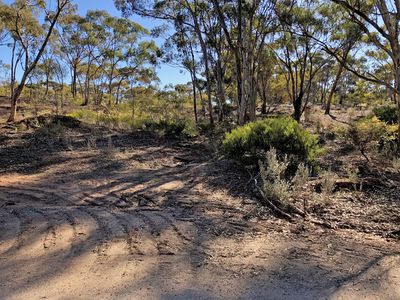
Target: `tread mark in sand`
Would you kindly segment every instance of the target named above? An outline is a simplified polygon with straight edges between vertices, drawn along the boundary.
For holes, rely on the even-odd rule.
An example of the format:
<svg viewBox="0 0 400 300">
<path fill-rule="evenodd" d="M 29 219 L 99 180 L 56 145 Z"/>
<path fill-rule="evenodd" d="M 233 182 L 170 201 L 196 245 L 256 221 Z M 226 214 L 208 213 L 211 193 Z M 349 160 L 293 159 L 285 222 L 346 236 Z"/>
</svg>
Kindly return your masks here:
<svg viewBox="0 0 400 300">
<path fill-rule="evenodd" d="M 168 240 L 161 240 L 157 238 L 161 235 L 162 229 L 162 225 L 158 224 L 149 216 L 148 216 L 142 212 L 141 212 L 137 214 L 141 215 L 150 227 L 151 231 L 150 230 L 151 235 L 155 238 L 156 247 L 158 252 L 158 255 L 175 255 L 175 252 L 171 250 L 168 244 Z M 161 220 L 162 219 L 167 226 L 166 228 L 171 226 L 171 221 L 162 217 L 158 216 Z M 153 218 L 158 215 L 154 214 L 153 213 Z"/>
<path fill-rule="evenodd" d="M 12 195 L 19 195 L 32 198 L 39 201 L 47 200 L 47 198 L 55 198 L 57 202 L 67 202 L 73 204 L 73 200 L 69 199 L 75 196 L 71 194 L 64 191 L 57 186 L 54 186 L 54 190 L 49 190 L 48 188 L 34 187 L 21 187 L 9 186 L 5 187 L 0 185 L 0 190 L 7 194 Z M 57 192 L 53 191 L 56 190 Z"/>
<path fill-rule="evenodd" d="M 32 225 L 34 218 L 31 213 L 36 214 L 35 211 L 28 207 L 23 207 L 21 208 L 12 210 L 11 213 L 13 215 L 20 221 L 20 228 L 19 232 L 15 238 L 15 241 L 13 245 L 8 250 L 3 253 L 3 255 L 6 255 L 13 252 L 17 250 L 20 250 L 24 244 L 24 236 L 26 236 L 29 232 L 33 233 L 34 229 Z"/>
<path fill-rule="evenodd" d="M 106 258 L 107 256 L 106 250 L 109 248 L 108 241 L 111 236 L 110 232 L 108 231 L 104 221 L 102 221 L 100 217 L 96 215 L 94 211 L 96 209 L 86 207 L 82 207 L 81 210 L 87 214 L 93 219 L 94 219 L 97 224 L 97 229 L 95 230 L 99 233 L 97 238 L 98 242 L 93 251 L 96 253 L 99 258 Z"/>
<path fill-rule="evenodd" d="M 2 220 L 6 220 L 10 218 L 15 220 L 13 221 L 18 224 L 17 225 L 12 227 L 16 229 L 16 230 L 10 234 L 10 232 L 8 232 L 11 236 L 6 238 L 10 240 L 10 246 L 5 250 L 1 252 L 0 251 L 0 255 L 7 254 L 11 249 L 15 249 L 15 246 L 17 242 L 18 237 L 21 235 L 23 224 L 20 217 L 17 217 L 16 213 L 12 210 L 6 209 L 1 209 L 0 207 L 2 218 L 1 216 Z"/>
<path fill-rule="evenodd" d="M 126 214 L 128 213 L 121 212 L 117 213 L 110 211 L 108 212 L 113 215 L 120 223 L 126 236 L 126 240 L 128 247 L 129 255 L 135 255 L 133 254 L 143 255 L 143 254 L 139 249 L 137 245 L 137 241 L 135 241 L 134 235 L 130 232 L 132 231 L 130 228 L 129 224 L 130 224 L 128 219 L 122 214 Z M 129 214 L 127 214 L 131 216 L 133 215 Z"/>
</svg>

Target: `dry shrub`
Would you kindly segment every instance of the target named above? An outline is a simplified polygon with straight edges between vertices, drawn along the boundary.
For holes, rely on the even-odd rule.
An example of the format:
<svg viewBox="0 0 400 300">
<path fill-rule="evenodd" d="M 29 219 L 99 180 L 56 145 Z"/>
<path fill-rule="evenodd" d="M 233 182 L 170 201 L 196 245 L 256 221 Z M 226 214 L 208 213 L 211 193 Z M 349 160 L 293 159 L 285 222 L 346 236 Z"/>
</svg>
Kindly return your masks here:
<svg viewBox="0 0 400 300">
<path fill-rule="evenodd" d="M 308 181 L 309 175 L 310 173 L 308 168 L 303 164 L 299 165 L 295 174 L 292 178 L 288 179 L 286 177 L 287 169 L 289 165 L 289 162 L 286 156 L 281 159 L 278 158 L 276 149 L 272 148 L 266 154 L 265 163 L 259 162 L 261 183 L 261 189 L 263 197 L 269 198 L 282 206 L 288 206 L 294 203 L 295 196 Z"/>
</svg>

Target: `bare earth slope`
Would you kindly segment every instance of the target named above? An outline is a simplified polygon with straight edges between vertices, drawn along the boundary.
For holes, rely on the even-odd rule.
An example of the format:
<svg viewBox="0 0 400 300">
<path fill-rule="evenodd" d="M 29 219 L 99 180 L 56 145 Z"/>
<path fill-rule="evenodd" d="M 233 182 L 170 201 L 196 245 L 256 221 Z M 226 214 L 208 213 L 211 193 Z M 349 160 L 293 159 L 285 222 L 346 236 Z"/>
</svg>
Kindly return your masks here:
<svg viewBox="0 0 400 300">
<path fill-rule="evenodd" d="M 87 128 L 72 132 L 70 137 L 49 137 L 35 131 L 24 134 L 3 130 L 0 138 L 0 299 L 400 299 L 400 244 L 396 241 L 350 230 L 331 230 L 300 222 L 290 224 L 265 213 L 260 217 L 252 213 L 259 209 L 256 203 L 245 196 L 232 192 L 235 188 L 220 179 L 230 175 L 226 163 L 213 160 L 201 144 L 178 141 L 167 142 L 142 134 L 131 136 L 115 133 L 110 137 L 98 140 L 96 148 L 87 149 L 87 141 L 94 133 Z"/>
</svg>

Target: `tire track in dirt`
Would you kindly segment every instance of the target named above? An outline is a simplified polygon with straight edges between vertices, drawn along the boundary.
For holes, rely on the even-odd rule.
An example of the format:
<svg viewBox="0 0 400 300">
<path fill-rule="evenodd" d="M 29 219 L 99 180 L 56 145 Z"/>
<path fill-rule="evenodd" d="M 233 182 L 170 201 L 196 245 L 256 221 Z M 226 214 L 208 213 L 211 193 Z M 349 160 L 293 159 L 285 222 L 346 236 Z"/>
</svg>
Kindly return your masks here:
<svg viewBox="0 0 400 300">
<path fill-rule="evenodd" d="M 177 220 L 173 220 L 165 215 L 166 214 L 156 213 L 156 215 L 162 218 L 167 222 L 168 222 L 178 237 L 185 241 L 186 243 L 195 244 L 195 241 L 191 238 L 188 237 L 184 234 L 182 232 L 178 227 L 178 226 L 173 223 L 178 221 Z M 191 222 L 191 225 L 195 227 L 195 223 Z"/>
<path fill-rule="evenodd" d="M 127 221 L 129 226 L 130 234 L 132 244 L 137 248 L 137 254 L 141 256 L 153 255 L 157 255 L 158 253 L 155 240 L 151 232 L 151 226 L 148 220 L 146 221 L 145 217 L 136 210 L 128 210 L 124 211 L 120 211 L 124 216 Z"/>
<path fill-rule="evenodd" d="M 122 190 L 127 189 L 135 185 L 129 180 L 125 177 L 121 177 L 116 180 L 110 181 L 91 188 L 86 188 L 85 190 L 81 190 L 79 197 L 77 194 L 75 198 L 76 204 L 96 206 L 101 207 L 105 206 L 109 206 L 121 199 L 120 196 L 115 193 Z"/>
<path fill-rule="evenodd" d="M 86 250 L 93 250 L 97 244 L 96 239 L 98 238 L 95 234 L 99 227 L 97 220 L 95 219 L 81 207 L 71 207 L 67 214 L 70 218 L 74 224 L 75 232 L 74 236 L 71 242 L 71 250 L 66 258 L 68 259 L 72 259 L 79 256 Z"/>
<path fill-rule="evenodd" d="M 20 234 L 21 226 L 21 219 L 16 217 L 10 210 L 0 208 L 0 226 L 2 227 L 2 231 L 0 233 L 0 255 L 8 251 L 15 243 L 16 237 Z"/>
<path fill-rule="evenodd" d="M 185 222 L 189 224 L 188 228 L 180 229 L 178 224 L 183 225 L 173 216 L 168 216 L 164 213 L 156 213 L 156 215 L 166 220 L 178 238 L 179 238 L 184 242 L 180 246 L 180 255 L 186 255 L 188 260 L 193 267 L 196 268 L 204 264 L 212 255 L 210 255 L 211 249 L 203 243 L 208 240 L 202 236 L 201 231 L 197 225 L 195 221 Z M 187 236 L 191 233 L 194 236 L 192 237 Z M 185 229 L 186 233 L 182 233 Z"/>
<path fill-rule="evenodd" d="M 168 236 L 167 233 L 171 228 L 170 221 L 159 216 L 153 212 L 151 213 L 145 212 L 144 211 L 137 213 L 142 216 L 150 231 L 150 233 L 153 238 L 159 255 L 174 255 L 180 252 L 182 249 L 179 244 L 180 239 L 176 240 L 176 239 L 172 240 L 172 236 Z"/>
<path fill-rule="evenodd" d="M 21 250 L 23 246 L 26 251 L 28 247 L 26 244 L 29 239 L 32 240 L 31 247 L 34 246 L 35 240 L 39 238 L 37 235 L 41 235 L 47 226 L 45 217 L 42 214 L 35 212 L 35 210 L 30 207 L 24 207 L 20 208 L 14 208 L 11 212 L 15 217 L 19 219 L 21 225 L 18 233 L 15 238 L 15 241 L 11 247 L 6 251 L 1 254 L 6 256 L 11 253 Z M 39 216 L 39 218 L 35 218 L 34 215 Z"/>
<path fill-rule="evenodd" d="M 60 211 L 59 208 L 54 207 L 46 208 L 39 209 L 35 208 L 32 210 L 41 215 L 46 219 L 48 223 L 43 241 L 43 247 L 45 250 L 58 251 L 63 253 L 63 257 L 68 256 L 72 249 L 72 245 L 73 241 L 76 237 L 76 232 L 75 223 L 73 219 L 69 214 L 64 211 Z"/>
<path fill-rule="evenodd" d="M 56 233 L 55 224 L 53 220 L 48 213 L 43 212 L 43 209 L 40 210 L 36 208 L 31 208 L 32 211 L 37 214 L 42 216 L 43 219 L 47 222 L 46 226 L 47 226 L 44 233 L 43 243 L 43 247 L 45 250 L 56 246 L 56 240 L 57 238 Z"/>
<path fill-rule="evenodd" d="M 55 203 L 61 203 L 64 205 L 68 203 L 70 204 L 74 204 L 73 199 L 75 195 L 68 193 L 60 188 L 58 185 L 54 185 L 47 188 L 43 187 L 30 187 L 0 186 L 0 193 L 11 196 L 16 195 L 21 195 L 27 197 L 32 198 L 32 201 L 37 201 L 44 202 L 50 204 Z M 51 202 L 49 203 L 49 199 Z"/>
<path fill-rule="evenodd" d="M 96 243 L 94 247 L 93 252 L 96 253 L 98 258 L 103 257 L 103 258 L 107 255 L 106 253 L 106 249 L 109 248 L 108 240 L 110 239 L 111 235 L 111 234 L 107 229 L 105 222 L 94 213 L 95 208 L 83 207 L 79 210 L 82 210 L 94 220 L 95 220 L 97 227 L 94 233 L 94 236 L 97 242 Z"/>
<path fill-rule="evenodd" d="M 27 209 L 25 206 L 24 208 L 16 209 L 11 210 L 11 214 L 19 220 L 20 224 L 20 229 L 17 235 L 16 235 L 14 244 L 2 255 L 6 255 L 20 249 L 23 245 L 23 235 L 28 232 L 29 232 L 29 225 L 31 225 L 33 218 L 29 215 L 23 212 Z"/>
<path fill-rule="evenodd" d="M 120 212 L 109 211 L 109 213 L 113 215 L 120 223 L 123 229 L 123 231 L 126 237 L 126 240 L 128 248 L 128 255 L 143 255 L 143 254 L 140 250 L 137 244 L 138 244 L 137 233 L 135 236 L 135 229 L 130 222 L 130 218 L 128 218 L 132 215 L 119 211 Z"/>
<path fill-rule="evenodd" d="M 125 250 L 128 246 L 126 239 L 126 234 L 123 226 L 120 221 L 111 214 L 107 209 L 103 208 L 85 207 L 80 208 L 90 216 L 96 221 L 98 225 L 96 237 L 98 243 L 94 249 L 94 252 L 97 254 L 98 258 L 103 260 L 108 258 L 113 255 L 118 255 L 123 253 L 128 254 L 129 251 Z M 120 247 L 122 242 L 126 246 Z"/>
</svg>

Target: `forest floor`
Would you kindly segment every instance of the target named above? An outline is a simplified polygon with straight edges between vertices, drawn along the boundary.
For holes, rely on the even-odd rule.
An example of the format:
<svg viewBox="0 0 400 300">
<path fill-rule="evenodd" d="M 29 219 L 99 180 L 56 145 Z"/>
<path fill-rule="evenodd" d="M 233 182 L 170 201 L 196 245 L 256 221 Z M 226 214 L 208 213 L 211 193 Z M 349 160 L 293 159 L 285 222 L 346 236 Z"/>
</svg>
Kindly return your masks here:
<svg viewBox="0 0 400 300">
<path fill-rule="evenodd" d="M 384 189 L 368 190 L 364 192 L 338 191 L 331 205 L 313 210 L 312 215 L 330 226 L 320 225 L 301 219 L 290 222 L 275 217 L 272 212 L 258 204 L 248 183 L 249 177 L 233 162 L 215 155 L 206 139 L 180 140 L 161 139 L 149 133 L 139 132 L 131 134 L 80 124 L 66 124 L 53 129 L 43 128 L 22 130 L 0 129 L 0 299 L 400 299 L 400 220 L 399 173 L 385 173 L 392 184 Z M 337 157 L 339 163 L 353 158 Z M 325 163 L 334 165 L 328 154 Z"/>
</svg>

